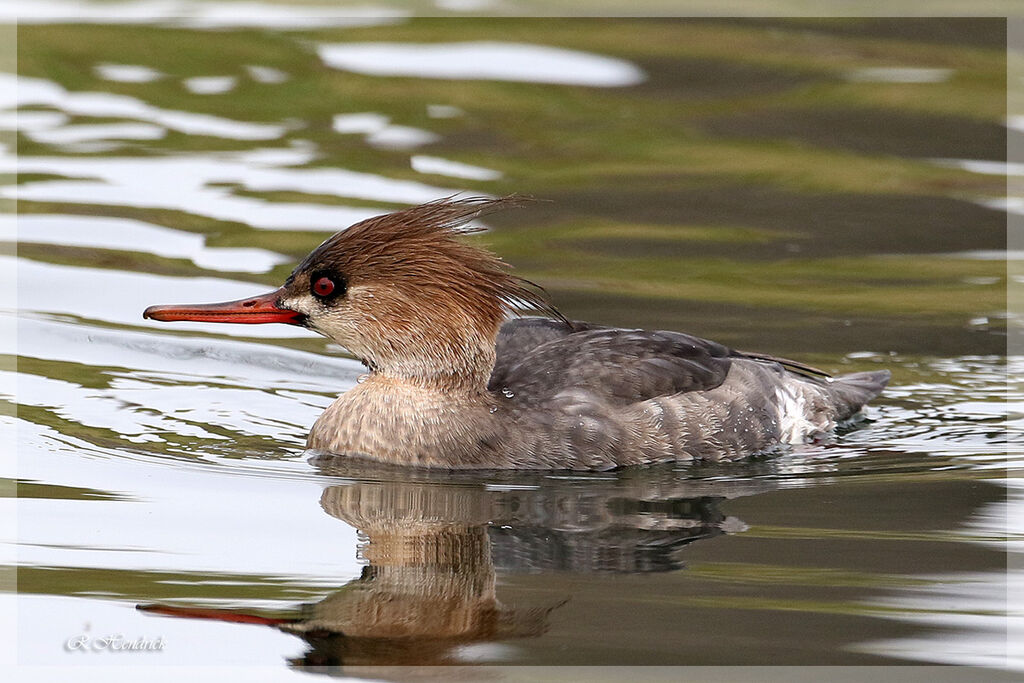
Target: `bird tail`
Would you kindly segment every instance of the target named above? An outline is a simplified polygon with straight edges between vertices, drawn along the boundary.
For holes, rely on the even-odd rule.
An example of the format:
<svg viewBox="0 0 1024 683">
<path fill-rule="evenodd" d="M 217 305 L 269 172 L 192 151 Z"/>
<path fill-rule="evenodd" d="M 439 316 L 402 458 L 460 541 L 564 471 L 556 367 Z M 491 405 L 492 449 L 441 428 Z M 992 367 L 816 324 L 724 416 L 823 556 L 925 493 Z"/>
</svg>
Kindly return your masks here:
<svg viewBox="0 0 1024 683">
<path fill-rule="evenodd" d="M 836 407 L 838 420 L 842 421 L 853 416 L 867 403 L 879 395 L 887 385 L 891 377 L 890 371 L 886 370 L 853 373 L 836 377 L 826 385 Z"/>
</svg>

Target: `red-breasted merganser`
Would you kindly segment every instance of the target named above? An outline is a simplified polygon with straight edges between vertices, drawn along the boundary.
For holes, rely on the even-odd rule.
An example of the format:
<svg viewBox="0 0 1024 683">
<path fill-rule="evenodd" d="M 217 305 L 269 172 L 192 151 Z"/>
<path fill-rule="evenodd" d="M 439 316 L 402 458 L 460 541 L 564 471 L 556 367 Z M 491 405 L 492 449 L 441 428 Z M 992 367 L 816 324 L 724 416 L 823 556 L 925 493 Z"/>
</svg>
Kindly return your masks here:
<svg viewBox="0 0 1024 683">
<path fill-rule="evenodd" d="M 736 459 L 807 440 L 854 415 L 889 382 L 889 371 L 862 372 L 833 378 L 800 363 L 732 350 L 720 344 L 677 332 L 622 329 L 568 321 L 549 303 L 542 290 L 515 276 L 495 255 L 456 239 L 474 218 L 516 202 L 516 198 L 440 200 L 362 221 L 328 238 L 296 267 L 281 288 L 261 296 L 220 304 L 152 306 L 143 313 L 146 319 L 241 323 L 289 323 L 313 329 L 351 351 L 370 369 L 367 378 L 334 401 L 314 424 L 306 445 L 312 450 L 403 465 L 438 468 L 607 470 L 622 466 L 672 461 Z M 544 316 L 506 320 L 521 310 Z"/>
</svg>

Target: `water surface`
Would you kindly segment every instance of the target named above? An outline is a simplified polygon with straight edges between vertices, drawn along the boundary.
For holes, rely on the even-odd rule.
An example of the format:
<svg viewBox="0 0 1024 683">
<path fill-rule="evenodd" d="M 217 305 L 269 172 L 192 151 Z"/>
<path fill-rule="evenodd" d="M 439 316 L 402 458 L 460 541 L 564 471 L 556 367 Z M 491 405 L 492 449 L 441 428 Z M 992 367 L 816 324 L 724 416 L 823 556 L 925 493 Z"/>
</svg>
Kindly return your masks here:
<svg viewBox="0 0 1024 683">
<path fill-rule="evenodd" d="M 19 522 L 3 563 L 17 569 L 17 593 L 2 597 L 18 614 L 18 659 L 26 667 L 73 666 L 75 677 L 114 675 L 112 666 L 244 665 L 260 677 L 316 672 L 368 678 L 409 678 L 417 665 L 960 665 L 991 681 L 1024 664 L 1010 644 L 1021 637 L 1022 451 L 1020 357 L 1007 355 L 1005 215 L 1020 198 L 1006 197 L 1006 164 L 1005 63 L 1002 21 L 717 21 L 410 19 L 391 9 L 312 21 L 315 12 L 260 5 L 244 22 L 217 3 L 196 3 L 195 20 L 153 21 L 95 10 L 77 24 L 54 22 L 41 3 L 36 22 L 18 28 L 18 73 L 2 76 L 3 272 L 17 272 L 17 298 L 3 309 L 6 418 L 17 439 L 16 461 L 6 464 L 4 510 Z M 236 299 L 278 286 L 296 261 L 334 230 L 373 214 L 460 192 L 496 195 L 517 192 L 552 200 L 489 219 L 479 240 L 548 290 L 567 316 L 623 326 L 687 330 L 737 347 L 795 357 L 835 372 L 890 368 L 894 384 L 850 430 L 769 458 L 727 465 L 668 466 L 595 475 L 554 473 L 439 476 L 308 457 L 303 439 L 319 412 L 365 370 L 343 350 L 303 330 L 276 326 L 161 325 L 140 317 L 150 303 Z M 116 635 L 162 641 L 161 649 L 128 653 L 70 648 Z"/>
</svg>

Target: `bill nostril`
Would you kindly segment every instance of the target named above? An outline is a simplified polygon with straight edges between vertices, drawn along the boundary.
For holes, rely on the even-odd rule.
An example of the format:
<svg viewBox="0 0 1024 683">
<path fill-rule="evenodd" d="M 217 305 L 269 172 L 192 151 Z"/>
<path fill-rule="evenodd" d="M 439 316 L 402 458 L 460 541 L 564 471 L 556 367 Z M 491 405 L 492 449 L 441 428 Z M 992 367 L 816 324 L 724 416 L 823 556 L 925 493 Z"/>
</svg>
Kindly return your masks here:
<svg viewBox="0 0 1024 683">
<path fill-rule="evenodd" d="M 257 301 L 255 300 L 249 300 L 242 303 L 242 307 L 250 308 L 256 305 Z"/>
</svg>

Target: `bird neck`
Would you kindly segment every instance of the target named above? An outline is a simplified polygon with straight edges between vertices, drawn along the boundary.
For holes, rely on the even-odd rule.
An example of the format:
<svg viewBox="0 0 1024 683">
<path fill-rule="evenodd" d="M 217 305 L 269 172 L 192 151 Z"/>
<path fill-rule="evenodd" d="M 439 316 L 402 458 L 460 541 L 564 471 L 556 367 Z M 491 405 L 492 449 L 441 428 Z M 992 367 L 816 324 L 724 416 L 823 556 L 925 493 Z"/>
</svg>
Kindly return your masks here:
<svg viewBox="0 0 1024 683">
<path fill-rule="evenodd" d="M 371 371 L 371 378 L 385 384 L 402 384 L 428 391 L 465 397 L 482 396 L 487 393 L 487 385 L 495 364 L 495 347 L 498 329 L 486 330 L 468 326 L 464 327 L 451 327 L 426 334 L 400 335 L 370 352 L 360 355 Z"/>
</svg>

